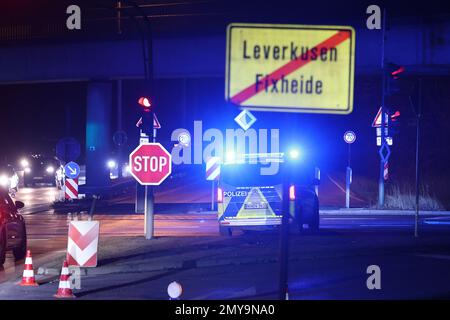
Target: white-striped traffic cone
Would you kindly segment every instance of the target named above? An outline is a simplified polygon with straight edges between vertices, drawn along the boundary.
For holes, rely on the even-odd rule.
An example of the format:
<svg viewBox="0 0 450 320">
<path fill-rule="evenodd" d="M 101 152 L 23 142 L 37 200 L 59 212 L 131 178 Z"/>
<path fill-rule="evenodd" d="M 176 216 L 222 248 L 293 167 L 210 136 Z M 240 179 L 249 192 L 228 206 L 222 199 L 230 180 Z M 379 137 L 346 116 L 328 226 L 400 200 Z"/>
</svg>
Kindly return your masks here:
<svg viewBox="0 0 450 320">
<path fill-rule="evenodd" d="M 27 249 L 27 251 L 24 268 L 22 280 L 19 284 L 21 286 L 38 286 L 38 285 L 35 280 L 33 267 L 31 251 Z"/>
<path fill-rule="evenodd" d="M 59 286 L 57 292 L 54 296 L 54 297 L 59 298 L 75 298 L 72 291 L 69 278 L 70 278 L 69 273 L 68 264 L 66 260 L 64 260 L 63 265 L 61 272 Z"/>
</svg>

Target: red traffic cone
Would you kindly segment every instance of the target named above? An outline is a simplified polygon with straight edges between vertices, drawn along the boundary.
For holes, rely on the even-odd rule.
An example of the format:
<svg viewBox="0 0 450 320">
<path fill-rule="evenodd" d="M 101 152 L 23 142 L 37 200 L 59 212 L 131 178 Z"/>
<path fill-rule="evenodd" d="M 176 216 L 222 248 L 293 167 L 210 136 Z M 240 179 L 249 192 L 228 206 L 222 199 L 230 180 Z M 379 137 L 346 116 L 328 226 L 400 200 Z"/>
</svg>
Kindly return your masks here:
<svg viewBox="0 0 450 320">
<path fill-rule="evenodd" d="M 63 265 L 61 272 L 59 285 L 58 290 L 54 297 L 59 298 L 75 298 L 72 291 L 69 279 L 69 273 L 68 264 L 66 260 L 64 260 Z"/>
<path fill-rule="evenodd" d="M 38 286 L 38 285 L 35 280 L 33 267 L 31 251 L 27 250 L 24 268 L 22 280 L 19 284 L 21 286 Z"/>
</svg>

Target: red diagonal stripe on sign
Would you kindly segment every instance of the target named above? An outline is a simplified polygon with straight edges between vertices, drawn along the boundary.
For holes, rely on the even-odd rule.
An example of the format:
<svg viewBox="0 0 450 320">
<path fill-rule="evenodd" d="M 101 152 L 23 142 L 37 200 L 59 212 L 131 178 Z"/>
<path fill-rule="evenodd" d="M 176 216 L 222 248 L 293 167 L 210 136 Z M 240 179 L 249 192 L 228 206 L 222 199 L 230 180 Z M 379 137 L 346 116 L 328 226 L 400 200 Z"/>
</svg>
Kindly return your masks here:
<svg viewBox="0 0 450 320">
<path fill-rule="evenodd" d="M 87 261 L 82 265 L 85 267 L 95 267 L 97 264 L 97 252 L 95 253 L 90 257 L 88 261 Z"/>
<path fill-rule="evenodd" d="M 67 257 L 66 258 L 69 266 L 78 266 L 79 264 L 72 256 L 70 253 L 67 253 Z"/>
<path fill-rule="evenodd" d="M 304 60 L 300 59 L 301 54 L 294 60 L 292 60 L 260 80 L 262 84 L 267 80 L 269 84 L 268 87 L 271 87 L 273 85 L 272 80 L 276 81 L 280 80 L 282 76 L 286 76 L 304 66 L 310 62 L 311 50 L 316 47 L 318 53 L 322 48 L 326 48 L 326 49 L 335 47 L 350 37 L 350 31 L 346 30 L 341 30 L 329 38 L 308 50 L 306 54 L 309 58 Z M 239 105 L 265 89 L 265 86 L 259 85 L 257 89 L 256 84 L 253 84 L 234 95 L 231 99 L 231 103 L 232 102 Z"/>
<path fill-rule="evenodd" d="M 74 195 L 78 195 L 78 191 L 76 187 L 67 179 L 65 184 L 66 188 L 68 188 Z M 77 182 L 74 178 L 74 180 L 72 180 L 76 185 L 77 183 Z"/>
<path fill-rule="evenodd" d="M 98 224 L 95 224 L 93 228 L 88 231 L 85 235 L 82 235 L 74 225 L 71 225 L 70 231 L 69 232 L 69 236 L 77 245 L 81 250 L 83 250 L 94 240 L 98 237 Z"/>
<path fill-rule="evenodd" d="M 95 252 L 83 265 L 79 265 L 81 264 L 74 258 L 72 256 L 70 253 L 67 253 L 67 257 L 68 265 L 73 266 L 89 267 L 93 267 L 97 266 L 97 252 Z"/>
</svg>

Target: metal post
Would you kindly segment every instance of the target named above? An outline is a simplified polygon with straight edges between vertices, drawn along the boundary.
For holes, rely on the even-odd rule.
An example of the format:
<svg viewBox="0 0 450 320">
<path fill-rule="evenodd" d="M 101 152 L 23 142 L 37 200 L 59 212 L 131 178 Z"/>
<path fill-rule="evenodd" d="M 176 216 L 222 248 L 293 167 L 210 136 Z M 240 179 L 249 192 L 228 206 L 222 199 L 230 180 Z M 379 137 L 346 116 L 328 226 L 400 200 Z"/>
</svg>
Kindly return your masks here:
<svg viewBox="0 0 450 320">
<path fill-rule="evenodd" d="M 214 211 L 215 193 L 215 184 L 213 179 L 211 182 L 212 189 L 211 190 L 211 211 Z"/>
<path fill-rule="evenodd" d="M 93 197 L 91 205 L 89 212 L 89 220 L 90 222 L 93 218 L 93 215 L 95 210 L 97 199 L 100 197 L 97 195 L 93 195 Z"/>
<path fill-rule="evenodd" d="M 149 90 L 153 95 L 153 40 L 153 36 L 151 23 L 148 17 L 139 5 L 133 2 L 135 1 L 124 0 L 125 3 L 129 3 L 138 13 L 140 13 L 147 28 L 147 32 L 148 38 L 145 37 L 144 32 L 135 18 L 133 14 L 131 17 L 135 22 L 141 35 L 143 48 L 144 68 L 145 79 L 149 81 Z M 151 239 L 147 237 L 147 231 L 151 231 L 151 236 L 153 236 L 153 212 L 154 208 L 153 191 L 153 187 L 149 187 L 145 186 L 145 216 L 146 220 L 145 223 L 146 239 Z M 139 208 L 139 185 L 137 185 L 136 200 L 136 207 L 135 205 L 136 212 Z M 153 109 L 150 114 L 151 124 L 153 126 Z M 148 141 L 155 141 L 155 136 L 150 138 Z M 151 212 L 151 219 L 147 219 L 147 215 Z"/>
<path fill-rule="evenodd" d="M 381 61 L 382 73 L 382 91 L 381 114 L 381 142 L 380 149 L 386 144 L 385 133 L 385 104 L 386 86 L 385 61 L 385 53 L 386 27 L 386 8 L 383 11 L 383 21 L 382 44 L 382 57 Z M 380 154 L 381 160 L 380 158 L 379 177 L 379 199 L 378 203 L 379 207 L 384 207 L 385 201 L 384 170 L 384 163 L 383 159 Z"/>
<path fill-rule="evenodd" d="M 315 167 L 315 180 L 316 178 L 319 182 L 320 180 L 320 169 L 317 167 Z M 315 186 L 315 191 L 317 198 L 319 195 L 319 186 L 317 183 Z"/>
<path fill-rule="evenodd" d="M 122 80 L 118 78 L 117 83 L 117 130 L 122 130 Z M 118 149 L 118 157 L 117 161 L 118 165 L 118 179 L 122 178 L 122 170 L 123 146 L 119 144 Z"/>
<path fill-rule="evenodd" d="M 346 208 L 349 208 L 350 206 L 350 186 L 352 178 L 352 169 L 349 167 L 347 167 L 346 170 Z"/>
<path fill-rule="evenodd" d="M 289 231 L 289 185 L 286 170 L 283 170 L 283 186 L 282 195 L 283 193 L 282 202 L 282 221 L 280 231 L 280 240 L 279 263 L 279 292 L 278 296 L 279 300 L 286 300 L 288 292 L 288 265 Z"/>
<path fill-rule="evenodd" d="M 154 236 L 154 206 L 153 191 L 153 187 L 149 186 L 145 186 L 145 208 L 144 223 L 145 231 L 144 229 L 145 235 L 145 239 L 152 239 Z"/>
<path fill-rule="evenodd" d="M 145 186 L 145 221 L 146 219 L 145 226 L 145 239 L 152 239 L 154 234 L 154 191 L 153 186 Z M 150 122 L 152 135 L 151 140 L 148 141 L 156 142 L 155 130 L 153 128 L 153 124 L 154 114 L 151 110 L 150 117 Z"/>
<path fill-rule="evenodd" d="M 419 177 L 420 179 L 419 170 L 419 164 L 420 166 L 419 160 L 420 132 L 420 122 L 422 103 L 422 79 L 419 79 L 418 107 L 418 111 L 416 113 L 416 158 L 415 169 L 416 191 L 416 195 L 415 204 L 416 208 L 415 217 L 415 234 L 414 232 L 415 237 L 418 237 L 418 228 L 419 214 L 420 206 L 419 183 Z"/>
<path fill-rule="evenodd" d="M 351 174 L 351 145 L 352 144 L 348 143 L 348 161 L 346 171 L 346 208 L 348 209 L 350 206 L 350 192 Z"/>
<path fill-rule="evenodd" d="M 348 145 L 348 167 L 351 167 L 351 143 L 346 144 Z"/>
</svg>

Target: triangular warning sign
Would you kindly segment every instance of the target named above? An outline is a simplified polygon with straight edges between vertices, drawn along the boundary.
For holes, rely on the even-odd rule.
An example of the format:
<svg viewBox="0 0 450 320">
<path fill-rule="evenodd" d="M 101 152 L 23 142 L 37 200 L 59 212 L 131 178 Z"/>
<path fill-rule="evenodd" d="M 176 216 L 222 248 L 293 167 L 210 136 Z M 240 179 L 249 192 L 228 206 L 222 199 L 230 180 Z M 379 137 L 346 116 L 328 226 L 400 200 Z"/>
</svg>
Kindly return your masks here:
<svg viewBox="0 0 450 320">
<path fill-rule="evenodd" d="M 267 200 L 264 196 L 259 188 L 255 187 L 250 190 L 241 208 L 237 214 L 237 217 L 242 218 L 262 218 L 271 217 L 275 216 L 275 214 Z"/>
<path fill-rule="evenodd" d="M 381 127 L 381 108 L 382 110 L 381 106 L 377 113 L 373 121 L 372 126 L 373 127 Z M 385 125 L 388 125 L 388 113 L 385 112 Z"/>
<path fill-rule="evenodd" d="M 156 129 L 160 129 L 161 127 L 161 125 L 156 115 L 156 113 L 153 113 L 153 128 Z"/>
</svg>

